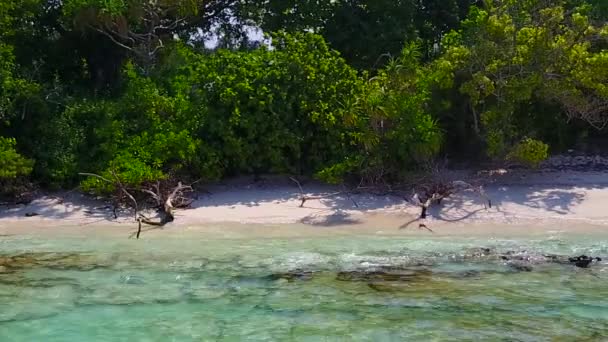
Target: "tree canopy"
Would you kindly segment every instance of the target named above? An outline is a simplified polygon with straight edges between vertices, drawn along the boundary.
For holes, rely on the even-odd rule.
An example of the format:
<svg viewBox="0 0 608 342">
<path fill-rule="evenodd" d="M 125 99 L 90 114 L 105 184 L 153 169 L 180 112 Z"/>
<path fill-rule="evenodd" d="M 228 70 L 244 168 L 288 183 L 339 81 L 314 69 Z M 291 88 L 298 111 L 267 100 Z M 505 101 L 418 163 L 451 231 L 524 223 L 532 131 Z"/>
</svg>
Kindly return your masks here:
<svg viewBox="0 0 608 342">
<path fill-rule="evenodd" d="M 169 0 L 147 1 L 115 0 L 0 0 L 0 187 L 10 180 L 27 179 L 48 187 L 82 186 L 97 192 L 111 191 L 112 183 L 78 177 L 78 172 L 95 172 L 133 187 L 175 177 L 210 180 L 245 174 L 281 173 L 314 176 L 331 183 L 352 180 L 369 183 L 394 182 L 442 157 L 460 158 L 472 162 L 513 160 L 535 167 L 551 152 L 570 147 L 590 134 L 604 136 L 608 119 L 608 4 L 600 0 L 372 0 L 209 0 Z M 257 41 L 253 32 L 263 32 L 265 41 Z"/>
</svg>

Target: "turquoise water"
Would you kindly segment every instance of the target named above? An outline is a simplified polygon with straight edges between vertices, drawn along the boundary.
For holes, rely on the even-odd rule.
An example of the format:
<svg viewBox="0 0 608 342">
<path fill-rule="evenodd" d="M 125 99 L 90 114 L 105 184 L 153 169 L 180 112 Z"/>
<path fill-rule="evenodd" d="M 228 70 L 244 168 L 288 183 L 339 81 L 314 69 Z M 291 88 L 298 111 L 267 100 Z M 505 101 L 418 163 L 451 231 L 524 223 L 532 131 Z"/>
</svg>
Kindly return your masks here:
<svg viewBox="0 0 608 342">
<path fill-rule="evenodd" d="M 0 341 L 460 341 L 473 340 L 506 341 L 600 341 L 608 339 L 608 262 L 600 262 L 587 269 L 546 261 L 543 254 L 608 256 L 608 236 L 552 237 L 500 239 L 449 237 L 385 237 L 364 235 L 289 239 L 265 238 L 227 239 L 198 236 L 173 237 L 169 236 L 137 240 L 113 237 L 90 239 L 79 237 L 36 238 L 32 237 L 0 237 L 0 294 Z M 515 267 L 499 257 L 509 253 L 517 256 L 526 267 Z"/>
</svg>

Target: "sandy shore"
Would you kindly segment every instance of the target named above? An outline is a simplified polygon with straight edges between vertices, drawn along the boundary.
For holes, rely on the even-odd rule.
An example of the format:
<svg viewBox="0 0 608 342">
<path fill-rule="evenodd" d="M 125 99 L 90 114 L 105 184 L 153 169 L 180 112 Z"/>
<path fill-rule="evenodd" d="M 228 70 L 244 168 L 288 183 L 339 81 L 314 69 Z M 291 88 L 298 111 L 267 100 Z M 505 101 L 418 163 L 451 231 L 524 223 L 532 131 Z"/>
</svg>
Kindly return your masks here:
<svg viewBox="0 0 608 342">
<path fill-rule="evenodd" d="M 512 227 L 533 231 L 538 227 L 563 231 L 578 229 L 597 231 L 608 228 L 608 173 L 582 172 L 538 172 L 532 174 L 504 177 L 484 187 L 493 204 L 492 208 L 484 208 L 483 200 L 472 193 L 462 193 L 445 200 L 440 207 L 431 208 L 428 219 L 423 222 L 414 220 L 418 217 L 420 209 L 395 196 L 379 196 L 362 194 L 352 195 L 359 207 L 354 206 L 352 200 L 345 196 L 309 201 L 301 209 L 299 189 L 293 185 L 228 184 L 210 188 L 210 193 L 200 194 L 191 209 L 177 212 L 176 221 L 162 231 L 182 231 L 233 232 L 252 231 L 252 226 L 261 233 L 284 234 L 286 224 L 294 228 L 288 233 L 297 235 L 309 232 L 376 232 L 390 234 L 421 234 L 429 232 L 418 230 L 418 223 L 424 223 L 438 233 L 467 233 L 490 230 L 496 233 Z M 0 208 L 0 234 L 10 234 L 43 232 L 86 228 L 90 231 L 104 230 L 123 233 L 134 228 L 133 218 L 125 211 L 117 221 L 106 204 L 75 193 L 41 197 L 26 206 Z M 319 185 L 306 185 L 304 191 L 313 196 L 335 192 L 335 188 Z M 38 216 L 26 217 L 27 213 L 36 213 Z"/>
</svg>

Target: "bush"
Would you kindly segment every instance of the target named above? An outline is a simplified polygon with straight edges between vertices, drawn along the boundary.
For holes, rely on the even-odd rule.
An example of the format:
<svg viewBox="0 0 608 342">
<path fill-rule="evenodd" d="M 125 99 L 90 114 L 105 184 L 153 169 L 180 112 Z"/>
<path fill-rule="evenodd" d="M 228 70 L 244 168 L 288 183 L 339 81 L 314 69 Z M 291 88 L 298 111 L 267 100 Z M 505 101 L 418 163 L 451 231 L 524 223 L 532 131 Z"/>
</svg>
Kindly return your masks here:
<svg viewBox="0 0 608 342">
<path fill-rule="evenodd" d="M 211 54 L 199 54 L 183 47 L 176 50 L 167 64 L 176 66 L 164 69 L 158 79 L 159 83 L 168 80 L 171 94 L 189 101 L 192 133 L 206 142 L 205 146 L 217 155 L 214 167 L 223 176 L 253 173 L 296 173 L 310 175 L 350 154 L 350 135 L 355 120 L 344 103 L 359 96 L 365 83 L 357 74 L 337 53 L 329 48 L 321 36 L 310 34 L 297 34 L 291 35 L 280 33 L 273 36 L 274 51 L 264 48 L 248 51 L 219 50 Z"/>
<path fill-rule="evenodd" d="M 13 138 L 0 137 L 0 180 L 9 180 L 17 178 L 17 177 L 29 175 L 32 170 L 34 163 L 33 161 L 24 157 L 17 152 L 15 148 L 16 144 L 16 140 Z"/>
<path fill-rule="evenodd" d="M 416 170 L 434 158 L 440 150 L 443 138 L 437 123 L 427 110 L 431 94 L 430 89 L 431 79 L 438 76 L 420 64 L 420 56 L 417 43 L 405 45 L 400 57 L 390 61 L 386 68 L 379 70 L 377 75 L 368 82 L 365 91 L 361 93 L 350 109 L 356 113 L 356 130 L 351 137 L 351 142 L 359 147 L 342 162 L 319 173 L 318 176 L 327 181 L 336 182 L 339 176 L 355 176 L 370 184 L 381 182 L 399 180 L 410 170 Z"/>
<path fill-rule="evenodd" d="M 512 150 L 508 155 L 507 159 L 519 162 L 529 167 L 536 168 L 540 167 L 540 163 L 548 158 L 548 154 L 549 146 L 541 141 L 529 138 L 526 138 L 514 146 Z"/>
</svg>

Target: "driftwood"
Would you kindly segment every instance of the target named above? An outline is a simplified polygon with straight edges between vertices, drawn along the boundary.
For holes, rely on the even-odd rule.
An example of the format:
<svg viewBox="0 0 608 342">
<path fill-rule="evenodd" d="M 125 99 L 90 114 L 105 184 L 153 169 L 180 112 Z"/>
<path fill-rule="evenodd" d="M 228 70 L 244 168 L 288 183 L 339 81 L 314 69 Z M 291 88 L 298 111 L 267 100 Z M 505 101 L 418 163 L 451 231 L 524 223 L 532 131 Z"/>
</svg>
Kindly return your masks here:
<svg viewBox="0 0 608 342">
<path fill-rule="evenodd" d="M 156 203 L 156 207 L 160 209 L 161 217 L 160 221 L 153 221 L 141 215 L 141 222 L 150 225 L 159 226 L 163 226 L 168 223 L 174 221 L 174 215 L 173 213 L 176 208 L 181 208 L 189 206 L 193 201 L 184 197 L 183 193 L 187 191 L 190 192 L 193 190 L 191 185 L 183 185 L 180 181 L 167 195 L 163 196 L 163 192 L 159 189 L 162 189 L 159 181 L 153 187 L 155 191 L 152 189 L 142 189 L 141 191 L 150 195 Z"/>
<path fill-rule="evenodd" d="M 426 218 L 428 208 L 433 204 L 441 204 L 442 200 L 456 193 L 464 191 L 471 191 L 475 192 L 484 199 L 484 207 L 487 209 L 492 207 L 491 199 L 487 196 L 482 186 L 474 186 L 469 183 L 458 180 L 447 183 L 441 182 L 433 183 L 429 185 L 421 185 L 421 190 L 417 192 L 415 191 L 410 201 L 412 203 L 421 207 L 421 211 L 420 218 L 422 219 Z"/>
<path fill-rule="evenodd" d="M 429 207 L 434 204 L 439 205 L 442 200 L 456 193 L 466 191 L 472 191 L 478 194 L 484 201 L 484 208 L 487 209 L 492 207 L 492 202 L 485 192 L 482 186 L 475 186 L 469 183 L 459 180 L 455 181 L 449 182 L 435 182 L 428 185 L 420 185 L 418 191 L 415 190 L 409 202 L 420 207 L 422 209 L 419 217 L 401 226 L 400 229 L 405 228 L 414 222 L 428 218 L 427 217 L 427 212 Z M 423 228 L 432 232 L 432 230 L 423 224 L 419 224 L 419 229 Z"/>
<path fill-rule="evenodd" d="M 183 193 L 193 191 L 192 185 L 183 185 L 180 181 L 176 186 L 169 190 L 163 191 L 160 181 L 148 188 L 140 189 L 128 189 L 124 186 L 115 173 L 112 173 L 115 180 L 113 181 L 94 173 L 78 173 L 83 176 L 89 176 L 97 178 L 107 183 L 113 184 L 117 189 L 119 193 L 114 199 L 113 212 L 116 219 L 117 217 L 117 209 L 122 198 L 127 197 L 132 204 L 134 211 L 134 217 L 138 224 L 138 229 L 135 237 L 139 239 L 142 229 L 142 223 L 152 226 L 161 227 L 175 220 L 174 211 L 177 208 L 183 208 L 188 206 L 192 203 L 191 199 L 185 197 Z M 148 195 L 155 203 L 154 207 L 160 212 L 160 220 L 155 221 L 147 217 L 140 212 L 140 206 L 135 196 L 130 192 L 138 191 Z"/>
<path fill-rule="evenodd" d="M 392 195 L 400 197 L 405 201 L 421 208 L 421 212 L 419 217 L 401 226 L 400 229 L 405 228 L 414 222 L 427 218 L 427 213 L 430 206 L 441 204 L 442 200 L 452 195 L 460 192 L 469 191 L 477 193 L 484 201 L 484 208 L 492 208 L 492 202 L 485 192 L 482 186 L 476 186 L 462 180 L 458 180 L 449 182 L 439 181 L 435 181 L 425 184 L 423 179 L 418 180 L 412 184 L 413 190 L 413 194 L 409 197 L 403 193 L 406 191 L 399 189 L 394 189 L 388 185 L 384 188 L 374 187 L 362 187 L 360 183 L 358 187 L 353 189 L 340 191 L 320 196 L 310 196 L 306 195 L 301 184 L 296 178 L 289 177 L 298 187 L 300 191 L 300 207 L 303 207 L 307 201 L 312 200 L 324 199 L 342 195 L 346 195 L 353 203 L 355 207 L 359 207 L 356 201 L 352 198 L 351 194 L 363 192 L 380 196 Z M 418 228 L 427 230 L 432 233 L 434 231 L 424 224 L 420 223 Z"/>
</svg>

